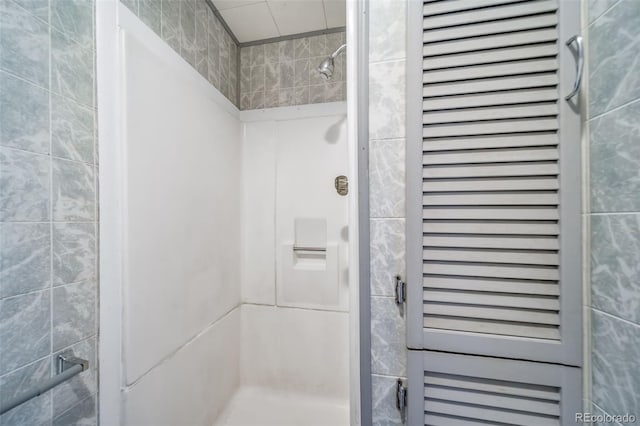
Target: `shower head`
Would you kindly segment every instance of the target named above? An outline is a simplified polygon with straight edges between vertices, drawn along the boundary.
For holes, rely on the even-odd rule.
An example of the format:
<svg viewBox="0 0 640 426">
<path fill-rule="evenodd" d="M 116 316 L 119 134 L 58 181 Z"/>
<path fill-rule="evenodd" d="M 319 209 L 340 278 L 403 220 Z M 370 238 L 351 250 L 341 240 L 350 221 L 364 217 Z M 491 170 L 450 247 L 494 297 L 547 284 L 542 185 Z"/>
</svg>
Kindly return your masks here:
<svg viewBox="0 0 640 426">
<path fill-rule="evenodd" d="M 346 49 L 346 44 L 342 44 L 336 51 L 326 58 L 318 65 L 317 70 L 321 75 L 324 79 L 328 80 L 332 77 L 334 70 L 334 59 L 342 52 Z"/>
<path fill-rule="evenodd" d="M 331 79 L 332 75 L 334 71 L 334 59 L 331 57 L 327 57 L 329 58 L 324 59 L 319 65 L 317 69 L 323 78 L 327 80 Z"/>
</svg>

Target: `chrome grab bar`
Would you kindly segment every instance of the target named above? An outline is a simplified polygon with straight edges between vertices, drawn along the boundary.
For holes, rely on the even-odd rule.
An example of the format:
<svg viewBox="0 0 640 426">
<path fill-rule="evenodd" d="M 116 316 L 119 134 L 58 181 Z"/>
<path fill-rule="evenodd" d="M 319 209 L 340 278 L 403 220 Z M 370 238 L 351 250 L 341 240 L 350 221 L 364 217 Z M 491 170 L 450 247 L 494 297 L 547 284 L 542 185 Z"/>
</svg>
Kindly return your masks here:
<svg viewBox="0 0 640 426">
<path fill-rule="evenodd" d="M 294 252 L 298 251 L 302 251 L 321 252 L 326 252 L 326 248 L 320 247 L 308 247 L 294 246 L 293 249 Z"/>
<path fill-rule="evenodd" d="M 67 357 L 59 355 L 57 361 L 58 374 L 43 381 L 37 384 L 32 388 L 11 398 L 0 404 L 0 415 L 1 415 L 26 402 L 34 398 L 43 394 L 58 385 L 70 379 L 81 372 L 88 370 L 90 363 L 86 360 L 73 357 Z"/>
<path fill-rule="evenodd" d="M 578 94 L 582 83 L 584 64 L 584 55 L 583 38 L 579 35 L 575 35 L 569 39 L 566 43 L 567 46 L 569 46 L 575 42 L 577 47 L 577 62 L 576 77 L 572 91 L 564 98 L 568 101 Z"/>
</svg>

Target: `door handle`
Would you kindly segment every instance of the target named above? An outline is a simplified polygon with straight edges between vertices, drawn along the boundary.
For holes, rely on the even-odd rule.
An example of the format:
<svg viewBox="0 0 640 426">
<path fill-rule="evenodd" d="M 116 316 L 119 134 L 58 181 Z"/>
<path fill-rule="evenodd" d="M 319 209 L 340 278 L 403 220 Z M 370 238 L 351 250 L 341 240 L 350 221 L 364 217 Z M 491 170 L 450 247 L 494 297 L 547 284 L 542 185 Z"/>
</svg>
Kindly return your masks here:
<svg viewBox="0 0 640 426">
<path fill-rule="evenodd" d="M 569 39 L 566 43 L 567 46 L 569 46 L 575 42 L 577 49 L 577 65 L 575 82 L 572 91 L 564 98 L 568 101 L 578 94 L 582 83 L 584 64 L 584 55 L 583 38 L 579 35 L 575 35 Z"/>
</svg>

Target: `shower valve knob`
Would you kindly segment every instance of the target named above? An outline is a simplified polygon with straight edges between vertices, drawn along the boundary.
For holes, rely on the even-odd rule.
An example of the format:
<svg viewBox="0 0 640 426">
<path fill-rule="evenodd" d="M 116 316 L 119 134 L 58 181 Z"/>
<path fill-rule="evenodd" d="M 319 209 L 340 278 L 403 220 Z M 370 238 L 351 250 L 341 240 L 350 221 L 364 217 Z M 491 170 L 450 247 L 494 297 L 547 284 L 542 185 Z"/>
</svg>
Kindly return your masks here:
<svg viewBox="0 0 640 426">
<path fill-rule="evenodd" d="M 348 193 L 348 179 L 345 175 L 340 175 L 335 178 L 335 188 L 338 194 L 342 196 L 346 196 Z"/>
</svg>

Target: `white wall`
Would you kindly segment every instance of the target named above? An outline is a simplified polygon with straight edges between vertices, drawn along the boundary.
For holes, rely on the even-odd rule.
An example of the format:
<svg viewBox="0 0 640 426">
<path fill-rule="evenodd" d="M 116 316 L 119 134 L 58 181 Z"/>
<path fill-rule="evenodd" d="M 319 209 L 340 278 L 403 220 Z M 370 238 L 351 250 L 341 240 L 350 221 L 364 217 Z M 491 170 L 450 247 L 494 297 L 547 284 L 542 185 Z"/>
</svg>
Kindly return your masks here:
<svg viewBox="0 0 640 426">
<path fill-rule="evenodd" d="M 349 400 L 349 331 L 347 259 L 348 239 L 347 225 L 348 215 L 347 198 L 338 195 L 333 187 L 335 175 L 349 175 L 345 109 L 344 103 L 336 103 L 240 113 L 243 124 L 243 208 L 242 227 L 243 231 L 241 335 L 241 381 L 243 386 L 257 387 L 318 397 L 347 405 Z M 279 257 L 283 243 L 293 242 L 294 221 L 295 217 L 323 217 L 327 219 L 327 240 L 341 248 L 340 280 L 335 288 L 339 295 L 336 303 L 323 306 L 311 306 L 306 302 L 283 303 L 282 295 L 277 292 L 277 275 L 282 272 Z"/>
<path fill-rule="evenodd" d="M 155 50 L 128 33 L 125 38 L 125 109 L 126 183 L 125 248 L 127 255 L 124 282 L 123 351 L 125 375 L 125 423 L 134 425 L 211 424 L 239 383 L 239 321 L 237 307 L 240 302 L 240 127 L 238 117 L 222 106 L 214 95 L 215 89 L 203 90 L 196 72 L 185 65 L 175 52 Z"/>
<path fill-rule="evenodd" d="M 301 394 L 334 400 L 338 403 L 348 405 L 349 395 L 349 356 L 348 352 L 349 320 L 347 313 L 249 304 L 243 304 L 241 320 L 242 339 L 241 352 L 241 380 L 243 385 L 260 387 L 293 394 Z"/>
<path fill-rule="evenodd" d="M 243 164 L 242 227 L 242 303 L 274 305 L 283 305 L 282 292 L 277 293 L 277 271 L 284 243 L 293 243 L 295 218 L 319 217 L 327 219 L 327 241 L 338 246 L 340 254 L 339 262 L 340 278 L 336 292 L 340 295 L 335 304 L 325 306 L 302 302 L 285 303 L 289 306 L 348 311 L 349 288 L 348 279 L 348 198 L 339 196 L 334 189 L 334 178 L 339 175 L 349 175 L 345 103 L 336 103 L 269 110 L 244 112 L 241 117 L 243 123 L 242 160 Z"/>
</svg>

